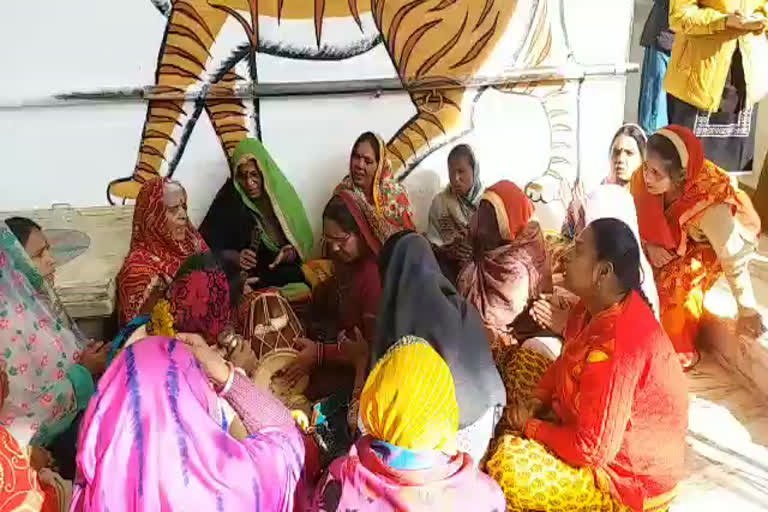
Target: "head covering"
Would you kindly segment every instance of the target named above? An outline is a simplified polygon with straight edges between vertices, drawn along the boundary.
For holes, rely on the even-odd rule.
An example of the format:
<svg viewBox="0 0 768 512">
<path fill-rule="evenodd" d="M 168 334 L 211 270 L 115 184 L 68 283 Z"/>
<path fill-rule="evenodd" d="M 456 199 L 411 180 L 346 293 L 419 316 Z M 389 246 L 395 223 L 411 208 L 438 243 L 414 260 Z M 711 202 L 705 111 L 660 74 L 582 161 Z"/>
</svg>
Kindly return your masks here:
<svg viewBox="0 0 768 512">
<path fill-rule="evenodd" d="M 625 188 L 618 185 L 601 185 L 585 198 L 584 211 L 585 224 L 588 226 L 593 221 L 604 218 L 613 218 L 621 221 L 629 227 L 635 236 L 640 249 L 641 241 L 635 207 L 632 196 Z M 644 251 L 640 250 L 640 259 L 642 274 L 642 289 L 649 301 L 657 318 L 659 318 L 660 312 L 658 295 L 652 269 L 645 255 Z"/>
<path fill-rule="evenodd" d="M 373 182 L 373 206 L 377 215 L 383 218 L 396 227 L 402 229 L 414 229 L 412 209 L 405 189 L 392 175 L 389 161 L 387 157 L 387 149 L 383 140 L 378 134 L 374 134 L 378 145 L 377 150 L 379 156 Z M 368 193 L 355 185 L 350 175 L 348 173 L 335 190 L 336 194 L 343 191 L 361 195 L 363 199 L 367 202 Z"/>
<path fill-rule="evenodd" d="M 166 291 L 165 297 L 155 304 L 150 314 L 135 317 L 121 329 L 111 343 L 108 364 L 112 361 L 137 329 L 148 325 L 148 332 L 157 335 L 172 336 L 180 332 L 201 334 L 211 344 L 216 342 L 220 333 L 230 325 L 231 311 L 231 301 L 230 286 L 227 276 L 210 253 L 194 254 L 184 262 Z"/>
<path fill-rule="evenodd" d="M 515 184 L 507 180 L 503 180 L 487 188 L 482 198 L 490 203 L 494 208 L 501 237 L 506 241 L 512 241 L 528 224 L 535 210 L 530 200 L 522 190 Z"/>
<path fill-rule="evenodd" d="M 404 336 L 413 335 L 428 341 L 447 362 L 454 380 L 460 415 L 460 427 L 463 428 L 473 423 L 494 406 L 503 406 L 506 402 L 506 392 L 492 358 L 484 327 L 478 312 L 466 302 L 442 273 L 429 244 L 421 235 L 410 233 L 387 242 L 380 257 L 388 259 L 383 281 L 384 286 L 376 330 L 376 338 L 372 348 L 372 359 L 374 363 L 384 356 L 388 349 Z"/>
<path fill-rule="evenodd" d="M 113 510 L 145 511 L 162 509 L 187 510 L 252 510 L 289 511 L 293 509 L 293 495 L 304 458 L 297 431 L 268 426 L 240 443 L 229 435 L 214 392 L 199 365 L 186 346 L 168 338 L 155 337 L 127 347 L 118 357 L 99 381 L 98 399 L 92 400 L 83 419 L 78 441 L 78 466 L 72 509 L 82 512 Z"/>
<path fill-rule="evenodd" d="M 479 311 L 486 325 L 495 331 L 508 334 L 513 332 L 512 324 L 519 316 L 528 309 L 531 299 L 552 291 L 552 281 L 551 268 L 543 233 L 538 223 L 529 223 L 513 240 L 493 249 L 474 255 L 473 260 L 467 263 L 461 271 L 457 280 L 457 288 L 460 294 Z M 514 329 L 519 342 L 522 333 L 519 325 Z M 534 326 L 528 321 L 528 327 Z"/>
<path fill-rule="evenodd" d="M 62 418 L 76 412 L 78 398 L 67 378 L 68 371 L 76 362 L 85 343 L 85 339 L 65 311 L 54 291 L 38 272 L 24 249 L 13 234 L 4 224 L 0 223 L 0 348 L 0 360 L 5 364 L 9 382 L 9 396 L 0 412 L 0 422 L 21 445 L 27 445 L 33 437 L 46 438 L 48 429 Z"/>
<path fill-rule="evenodd" d="M 215 342 L 219 334 L 230 324 L 230 290 L 226 275 L 221 269 L 215 268 L 208 269 L 190 269 L 186 272 L 177 276 L 169 287 L 167 295 L 174 321 L 174 327 L 177 332 L 190 332 L 204 334 L 206 339 L 211 343 Z"/>
<path fill-rule="evenodd" d="M 449 183 L 444 190 L 434 197 L 429 214 L 429 224 L 426 235 L 429 241 L 436 246 L 444 246 L 450 244 L 460 237 L 465 237 L 471 219 L 477 208 L 482 197 L 483 185 L 480 179 L 480 165 L 471 147 L 467 144 L 461 144 L 454 147 L 452 152 L 460 149 L 460 155 L 468 155 L 473 167 L 473 183 L 468 193 L 464 196 L 457 196 Z"/>
<path fill-rule="evenodd" d="M 344 203 L 352 216 L 359 231 L 372 253 L 377 256 L 386 240 L 391 236 L 399 231 L 399 228 L 387 221 L 387 219 L 377 213 L 375 208 L 367 201 L 364 195 L 357 191 L 343 190 L 339 190 L 335 193 Z"/>
<path fill-rule="evenodd" d="M 121 321 L 124 325 L 137 315 L 149 293 L 149 287 L 159 275 L 167 279 L 172 278 L 186 258 L 195 253 L 207 251 L 207 246 L 192 224 L 188 220 L 183 239 L 178 241 L 173 238 L 166 225 L 166 209 L 164 198 L 168 185 L 180 187 L 183 192 L 181 185 L 166 178 L 156 178 L 144 184 L 137 197 L 133 219 L 133 229 L 129 253 L 118 275 L 118 290 Z"/>
<path fill-rule="evenodd" d="M 452 151 L 461 150 L 469 154 L 471 160 L 473 171 L 473 183 L 467 195 L 458 197 L 463 212 L 466 217 L 470 217 L 475 211 L 480 200 L 483 189 L 483 185 L 480 176 L 480 164 L 471 146 L 467 144 L 460 144 L 454 147 Z M 450 185 L 446 188 L 452 190 Z"/>
<path fill-rule="evenodd" d="M 703 146 L 700 140 L 686 127 L 671 125 L 658 131 L 657 134 L 666 138 L 674 145 L 686 173 L 682 195 L 665 210 L 662 195 L 652 195 L 647 190 L 643 173 L 634 173 L 631 183 L 631 189 L 637 209 L 640 233 L 644 241 L 675 251 L 680 255 L 684 255 L 687 247 L 686 227 L 689 223 L 697 221 L 707 208 L 718 203 L 729 204 L 742 226 L 755 236 L 760 232 L 760 220 L 749 199 L 743 192 L 738 190 L 724 171 L 705 158 Z"/>
<path fill-rule="evenodd" d="M 410 450 L 439 450 L 449 454 L 456 453 L 456 436 L 458 429 L 458 410 L 451 373 L 446 363 L 424 339 L 408 336 L 393 345 L 377 363 L 367 380 L 360 398 L 360 413 L 366 432 L 376 439 Z"/>
<path fill-rule="evenodd" d="M 263 178 L 263 188 L 285 235 L 288 240 L 298 252 L 302 260 L 310 259 L 314 239 L 311 227 L 301 200 L 290 182 L 277 165 L 261 142 L 257 139 L 249 138 L 241 141 L 236 147 L 231 160 L 231 177 L 233 185 L 242 201 L 256 217 L 257 221 L 263 225 L 265 221 L 265 215 L 258 206 L 244 191 L 236 178 L 237 168 L 245 162 L 252 160 L 256 162 Z M 261 239 L 270 250 L 274 252 L 279 251 L 281 247 L 278 241 L 271 236 L 268 229 L 261 229 Z"/>
</svg>

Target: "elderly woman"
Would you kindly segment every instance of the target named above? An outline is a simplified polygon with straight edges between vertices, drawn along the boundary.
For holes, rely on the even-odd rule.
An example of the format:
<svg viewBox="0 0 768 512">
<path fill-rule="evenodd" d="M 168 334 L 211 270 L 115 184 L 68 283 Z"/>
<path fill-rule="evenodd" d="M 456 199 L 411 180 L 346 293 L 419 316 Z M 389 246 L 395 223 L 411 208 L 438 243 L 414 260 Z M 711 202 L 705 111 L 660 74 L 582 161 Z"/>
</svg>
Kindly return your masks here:
<svg viewBox="0 0 768 512">
<path fill-rule="evenodd" d="M 414 230 L 413 214 L 405 188 L 392 176 L 385 145 L 381 137 L 371 132 L 365 132 L 359 136 L 354 145 L 350 156 L 349 173 L 336 188 L 336 193 L 347 191 L 353 194 L 360 195 L 369 205 L 375 209 L 375 213 L 397 228 Z"/>
<path fill-rule="evenodd" d="M 683 478 L 687 427 L 687 394 L 685 377 L 669 340 L 648 306 L 640 287 L 640 252 L 635 236 L 627 225 L 616 219 L 601 219 L 591 223 L 577 238 L 566 268 L 566 284 L 580 299 L 568 318 L 563 353 L 547 371 L 530 397 L 515 397 L 515 426 L 518 433 L 510 433 L 501 438 L 488 464 L 489 473 L 503 487 L 509 508 L 543 511 L 583 509 L 594 511 L 631 510 L 635 511 L 666 510 L 675 496 L 677 483 Z"/>
<path fill-rule="evenodd" d="M 130 250 L 117 276 L 119 319 L 120 325 L 125 325 L 135 317 L 149 312 L 166 291 L 167 287 L 183 262 L 193 254 L 207 251 L 208 247 L 189 220 L 187 214 L 187 198 L 185 190 L 179 183 L 166 178 L 156 178 L 143 185 L 136 200 Z"/>
<path fill-rule="evenodd" d="M 476 461 L 482 460 L 506 401 L 505 389 L 493 359 L 481 317 L 456 290 L 442 273 L 428 242 L 424 237 L 415 233 L 406 233 L 389 238 L 379 258 L 384 286 L 377 323 L 376 336 L 371 347 L 371 360 L 374 364 L 396 343 L 404 336 L 413 335 L 428 340 L 447 362 L 455 381 L 459 412 L 458 446 L 461 451 L 469 453 Z"/>
<path fill-rule="evenodd" d="M 123 350 L 101 379 L 98 391 L 100 399 L 92 402 L 85 415 L 80 435 L 77 474 L 72 512 L 116 510 L 257 510 L 287 512 L 293 510 L 293 496 L 304 465 L 304 444 L 289 411 L 266 390 L 259 389 L 220 358 L 202 338 L 194 335 L 178 335 L 185 343 L 164 337 L 148 338 Z M 237 412 L 251 436 L 240 442 L 230 436 L 221 410 L 217 405 L 217 396 L 223 397 Z M 116 468 L 121 468 L 119 479 L 115 477 Z"/>
<path fill-rule="evenodd" d="M 247 139 L 240 142 L 233 153 L 231 167 L 231 176 L 218 192 L 200 227 L 200 232 L 212 250 L 230 264 L 240 269 L 254 279 L 254 288 L 279 287 L 304 282 L 300 261 L 310 259 L 313 242 L 313 234 L 302 203 L 295 190 L 260 141 L 253 139 Z M 292 299 L 290 290 L 285 294 Z"/>
<path fill-rule="evenodd" d="M 476 210 L 481 199 L 483 188 L 480 178 L 480 167 L 472 148 L 466 144 L 461 144 L 454 147 L 448 156 L 449 185 L 433 199 L 429 212 L 429 223 L 426 235 L 433 247 L 441 266 L 449 277 L 454 280 L 460 270 L 471 258 L 472 249 L 469 239 L 469 223 Z"/>
<path fill-rule="evenodd" d="M 333 462 L 326 479 L 317 489 L 312 511 L 332 512 L 349 510 L 406 511 L 436 510 L 447 511 L 475 510 L 481 512 L 502 511 L 505 507 L 504 498 L 498 486 L 477 468 L 477 462 L 457 448 L 457 434 L 459 415 L 452 376 L 447 364 L 427 341 L 414 337 L 405 337 L 391 347 L 377 363 L 367 380 L 362 394 L 360 414 L 366 435 L 357 442 L 348 455 Z"/>
<path fill-rule="evenodd" d="M 724 171 L 705 158 L 701 142 L 688 128 L 670 125 L 655 134 L 649 139 L 648 156 L 644 170 L 633 177 L 631 189 L 637 209 L 641 237 L 654 273 L 659 294 L 661 321 L 685 367 L 691 367 L 699 357 L 695 345 L 705 294 L 724 272 L 738 305 L 740 330 L 756 337 L 764 331 L 762 320 L 757 310 L 747 263 L 755 248 L 760 228 L 760 221 L 748 197 L 734 186 Z"/>
</svg>

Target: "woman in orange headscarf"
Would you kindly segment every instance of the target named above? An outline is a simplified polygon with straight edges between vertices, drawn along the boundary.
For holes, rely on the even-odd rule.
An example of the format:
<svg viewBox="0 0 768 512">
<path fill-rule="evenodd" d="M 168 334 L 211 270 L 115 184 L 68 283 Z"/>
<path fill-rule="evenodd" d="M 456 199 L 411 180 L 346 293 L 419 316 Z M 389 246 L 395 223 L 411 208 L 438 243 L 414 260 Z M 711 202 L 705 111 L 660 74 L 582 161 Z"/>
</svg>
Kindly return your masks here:
<svg viewBox="0 0 768 512">
<path fill-rule="evenodd" d="M 502 376 L 508 396 L 516 397 L 523 382 L 528 390 L 532 388 L 559 352 L 559 343 L 549 343 L 555 339 L 536 337 L 544 333 L 528 315 L 529 303 L 541 294 L 552 291 L 551 270 L 541 227 L 533 218 L 534 210 L 532 203 L 518 186 L 509 181 L 502 181 L 486 189 L 470 225 L 470 230 L 474 251 L 473 260 L 465 266 L 459 275 L 457 289 L 480 313 L 485 325 L 493 356 Z M 501 429 L 508 427 L 511 408 L 506 407 Z M 518 347 L 527 341 L 525 348 Z"/>
<path fill-rule="evenodd" d="M 631 189 L 637 209 L 641 238 L 654 271 L 661 307 L 661 321 L 685 367 L 693 366 L 698 358 L 695 343 L 703 308 L 704 295 L 724 272 L 739 307 L 739 325 L 741 330 L 756 336 L 764 330 L 761 318 L 757 311 L 747 264 L 754 249 L 760 229 L 760 221 L 748 197 L 736 188 L 724 171 L 705 158 L 701 142 L 688 128 L 669 125 L 649 138 L 647 157 L 643 172 L 633 174 Z"/>
<path fill-rule="evenodd" d="M 470 229 L 474 250 L 473 258 L 462 270 L 458 279 L 458 291 L 479 310 L 488 329 L 493 332 L 496 343 L 492 348 L 497 362 L 504 358 L 501 353 L 511 338 L 515 336 L 513 322 L 528 308 L 529 302 L 543 292 L 550 292 L 552 287 L 551 274 L 543 234 L 539 223 L 532 219 L 534 210 L 530 200 L 518 186 L 509 181 L 502 181 L 488 188 L 482 197 L 477 212 L 471 222 Z"/>
</svg>

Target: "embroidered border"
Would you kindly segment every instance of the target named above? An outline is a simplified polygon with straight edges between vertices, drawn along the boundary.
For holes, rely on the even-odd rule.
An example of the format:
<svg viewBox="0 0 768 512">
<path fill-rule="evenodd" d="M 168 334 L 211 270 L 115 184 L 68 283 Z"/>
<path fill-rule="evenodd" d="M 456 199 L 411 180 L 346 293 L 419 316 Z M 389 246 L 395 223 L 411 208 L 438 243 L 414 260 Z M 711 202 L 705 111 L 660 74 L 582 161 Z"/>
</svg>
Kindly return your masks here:
<svg viewBox="0 0 768 512">
<path fill-rule="evenodd" d="M 751 132 L 753 107 L 748 107 L 739 112 L 737 122 L 728 124 L 710 124 L 711 113 L 704 111 L 698 111 L 695 120 L 693 130 L 694 134 L 698 137 L 711 138 L 745 138 L 749 136 Z"/>
</svg>

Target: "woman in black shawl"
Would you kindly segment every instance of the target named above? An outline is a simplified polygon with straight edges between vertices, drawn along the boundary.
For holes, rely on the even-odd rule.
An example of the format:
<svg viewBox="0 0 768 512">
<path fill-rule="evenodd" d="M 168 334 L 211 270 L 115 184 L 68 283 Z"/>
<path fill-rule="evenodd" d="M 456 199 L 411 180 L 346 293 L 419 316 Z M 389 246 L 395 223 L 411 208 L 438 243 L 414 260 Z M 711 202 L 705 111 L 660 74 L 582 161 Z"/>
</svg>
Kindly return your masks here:
<svg viewBox="0 0 768 512">
<path fill-rule="evenodd" d="M 480 461 L 484 455 L 506 401 L 505 388 L 492 358 L 486 334 L 479 313 L 460 296 L 451 282 L 444 276 L 427 240 L 417 233 L 405 232 L 390 238 L 380 254 L 380 271 L 383 278 L 383 288 L 375 340 L 371 350 L 373 363 L 383 356 L 392 345 L 408 334 L 426 339 L 441 355 L 449 366 L 454 380 L 460 416 L 459 421 L 458 449 L 472 455 L 474 460 Z"/>
</svg>

